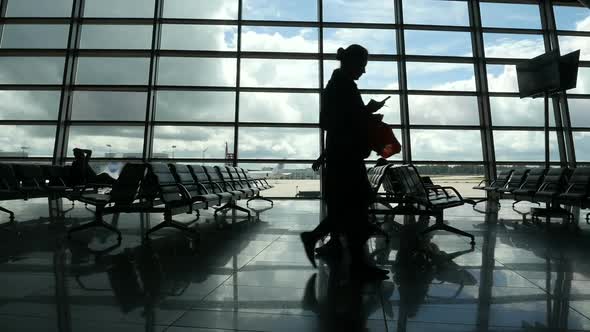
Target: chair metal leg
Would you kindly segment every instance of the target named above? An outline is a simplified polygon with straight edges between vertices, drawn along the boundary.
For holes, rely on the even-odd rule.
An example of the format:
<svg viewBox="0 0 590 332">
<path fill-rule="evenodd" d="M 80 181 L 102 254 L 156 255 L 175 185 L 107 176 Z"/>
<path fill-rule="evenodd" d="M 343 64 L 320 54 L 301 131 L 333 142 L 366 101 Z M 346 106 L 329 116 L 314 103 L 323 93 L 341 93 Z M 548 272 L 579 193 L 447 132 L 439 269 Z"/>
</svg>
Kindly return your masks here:
<svg viewBox="0 0 590 332">
<path fill-rule="evenodd" d="M 10 221 L 14 221 L 15 217 L 13 212 L 12 211 L 0 206 L 0 211 L 4 212 L 9 214 Z"/>
<path fill-rule="evenodd" d="M 168 227 L 174 228 L 184 232 L 190 233 L 193 236 L 198 235 L 197 230 L 179 222 L 177 222 L 173 220 L 164 220 L 164 221 L 157 225 L 149 229 L 146 233 L 146 238 L 151 234 L 163 228 Z"/>
<path fill-rule="evenodd" d="M 115 227 L 107 223 L 102 219 L 102 215 L 99 214 L 94 221 L 85 224 L 80 226 L 74 227 L 68 230 L 67 233 L 67 239 L 71 239 L 73 233 L 88 229 L 94 227 L 102 227 L 113 232 L 117 234 L 118 241 L 121 241 L 122 237 L 121 232 Z"/>
<path fill-rule="evenodd" d="M 474 237 L 473 235 L 461 230 L 451 226 L 445 224 L 441 222 L 436 222 L 434 225 L 430 226 L 421 232 L 422 235 L 425 235 L 433 231 L 440 230 L 446 231 L 452 233 L 462 236 L 469 237 L 471 240 L 470 244 L 473 246 L 475 243 Z"/>
<path fill-rule="evenodd" d="M 247 200 L 247 205 L 248 205 L 250 201 L 255 200 L 261 200 L 266 201 L 272 204 L 270 205 L 273 206 L 274 206 L 274 204 L 273 200 L 260 196 L 259 192 L 256 196 L 252 197 Z"/>
<path fill-rule="evenodd" d="M 214 215 L 217 216 L 218 212 L 229 209 L 234 209 L 247 213 L 249 219 L 251 216 L 251 212 L 250 210 L 237 205 L 235 202 L 236 201 L 231 201 L 220 207 L 215 209 L 215 211 Z"/>
</svg>

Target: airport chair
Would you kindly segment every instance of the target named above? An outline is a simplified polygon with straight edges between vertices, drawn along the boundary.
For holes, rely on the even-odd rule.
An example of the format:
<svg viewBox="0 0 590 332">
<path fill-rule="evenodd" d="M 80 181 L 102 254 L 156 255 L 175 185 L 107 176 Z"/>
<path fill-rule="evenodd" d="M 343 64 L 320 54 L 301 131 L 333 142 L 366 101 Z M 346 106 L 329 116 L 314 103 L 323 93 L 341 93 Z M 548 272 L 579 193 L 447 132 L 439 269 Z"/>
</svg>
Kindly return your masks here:
<svg viewBox="0 0 590 332">
<path fill-rule="evenodd" d="M 545 177 L 546 169 L 542 168 L 534 168 L 529 171 L 525 180 L 521 186 L 511 192 L 515 200 L 512 205 L 514 209 L 516 204 L 522 201 L 527 201 L 532 202 L 535 194 L 543 183 Z"/>
<path fill-rule="evenodd" d="M 275 187 L 267 183 L 266 179 L 255 179 L 250 176 L 247 170 L 239 167 L 236 167 L 240 176 L 241 182 L 245 181 L 251 188 L 255 188 L 259 190 L 259 191 L 255 196 L 251 197 L 247 200 L 247 205 L 253 200 L 261 200 L 269 202 L 273 207 L 274 203 L 273 200 L 264 197 L 260 195 L 260 192 Z"/>
<path fill-rule="evenodd" d="M 495 180 L 491 181 L 490 185 L 486 185 L 487 180 L 482 181 L 477 185 L 472 188 L 476 190 L 481 190 L 485 191 L 487 196 L 491 193 L 494 193 L 504 188 L 508 182 L 511 176 L 515 169 L 509 169 L 505 170 L 499 172 Z M 474 208 L 478 203 L 483 202 L 489 200 L 487 198 L 477 200 L 469 201 L 473 206 Z M 499 201 L 498 204 L 499 207 Z"/>
<path fill-rule="evenodd" d="M 237 168 L 232 166 L 227 166 L 226 168 L 230 177 L 232 178 L 233 184 L 235 188 L 241 191 L 247 192 L 250 196 L 255 196 L 261 191 L 257 188 L 254 188 L 249 185 L 248 182 L 241 179 Z"/>
<path fill-rule="evenodd" d="M 531 216 L 534 221 L 539 221 L 539 217 L 547 217 L 547 223 L 549 223 L 552 216 L 569 216 L 568 212 L 561 209 L 557 200 L 560 195 L 566 191 L 568 181 L 567 177 L 569 172 L 567 168 L 550 168 L 547 172 L 543 181 L 537 192 L 534 193 L 533 201 L 537 203 L 547 203 L 547 208 L 531 208 Z"/>
<path fill-rule="evenodd" d="M 557 202 L 565 205 L 578 207 L 584 209 L 588 207 L 590 202 L 588 197 L 590 193 L 590 168 L 587 167 L 575 168 L 568 181 L 568 186 L 564 193 L 559 195 Z M 570 221 L 575 221 L 575 216 L 568 211 Z M 590 213 L 586 215 L 587 223 Z"/>
<path fill-rule="evenodd" d="M 216 209 L 215 214 L 216 215 L 221 211 L 229 209 L 235 209 L 247 213 L 249 219 L 251 216 L 251 210 L 238 206 L 236 203 L 237 200 L 248 197 L 247 193 L 237 190 L 231 186 L 228 182 L 227 183 L 219 172 L 219 168 L 214 167 L 210 166 L 202 166 L 206 173 L 209 177 L 210 182 L 211 182 L 224 193 L 228 193 L 232 195 L 232 199 L 224 205 Z"/>
<path fill-rule="evenodd" d="M 217 183 L 212 181 L 211 180 L 204 166 L 196 165 L 189 165 L 189 168 L 192 172 L 192 174 L 196 181 L 202 185 L 206 189 L 208 193 L 216 195 L 219 199 L 218 204 L 214 204 L 217 206 L 222 206 L 215 209 L 214 215 L 217 215 L 217 211 L 227 206 L 231 206 L 231 203 L 235 200 L 234 195 L 229 192 L 225 192 L 223 188 Z"/>
<path fill-rule="evenodd" d="M 196 182 L 188 166 L 181 164 L 168 164 L 177 182 L 186 188 L 191 198 L 192 203 L 197 204 L 206 203 L 205 208 L 215 205 L 219 205 L 219 196 L 214 194 L 210 194 L 203 185 L 198 182 Z M 198 212 L 198 208 L 196 211 Z"/>
</svg>

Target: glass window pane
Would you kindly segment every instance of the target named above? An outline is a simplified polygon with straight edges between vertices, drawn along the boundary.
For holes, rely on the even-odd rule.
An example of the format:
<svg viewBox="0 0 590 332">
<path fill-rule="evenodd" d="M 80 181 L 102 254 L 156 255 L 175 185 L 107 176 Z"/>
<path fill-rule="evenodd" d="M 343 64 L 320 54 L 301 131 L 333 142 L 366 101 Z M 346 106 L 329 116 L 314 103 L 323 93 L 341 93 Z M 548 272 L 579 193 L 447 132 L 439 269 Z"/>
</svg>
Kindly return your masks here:
<svg viewBox="0 0 590 332">
<path fill-rule="evenodd" d="M 426 55 L 449 56 L 464 56 L 468 57 L 472 56 L 471 35 L 467 32 L 452 32 L 430 31 L 406 30 L 405 32 L 406 49 L 406 53 L 412 55 Z"/>
<path fill-rule="evenodd" d="M 369 54 L 397 54 L 396 43 L 396 33 L 394 30 L 374 29 L 356 29 L 348 28 L 344 29 L 328 28 L 324 28 L 324 53 L 329 53 L 336 54 L 339 47 L 345 48 L 349 45 L 354 44 L 362 44 L 369 52 Z"/>
<path fill-rule="evenodd" d="M 590 127 L 590 100 L 586 99 L 580 99 L 568 98 L 568 105 L 570 116 L 571 123 L 572 127 Z"/>
<path fill-rule="evenodd" d="M 233 26 L 215 25 L 196 25 L 174 24 L 164 24 L 162 28 L 161 49 L 184 50 L 203 50 L 226 51 L 237 51 L 237 27 Z"/>
<path fill-rule="evenodd" d="M 233 147 L 234 131 L 233 127 L 213 127 L 177 126 L 156 126 L 154 133 L 154 143 L 153 152 L 162 155 L 166 155 L 172 158 L 214 158 L 225 159 L 226 144 L 229 152 L 233 154 Z"/>
<path fill-rule="evenodd" d="M 541 54 L 545 53 L 544 43 L 542 35 L 528 35 L 508 34 L 484 33 L 485 54 L 487 58 L 523 58 L 527 59 L 535 57 Z"/>
<path fill-rule="evenodd" d="M 319 155 L 319 129 L 307 128 L 253 128 L 248 127 L 239 129 L 239 159 L 257 159 L 261 158 L 272 159 L 316 159 Z"/>
<path fill-rule="evenodd" d="M 487 65 L 487 73 L 488 87 L 490 92 L 518 92 L 518 86 L 516 70 L 516 65 Z"/>
<path fill-rule="evenodd" d="M 286 21 L 317 21 L 317 0 L 300 0 L 296 1 L 290 0 L 243 0 L 243 18 L 247 20 L 263 20 Z"/>
<path fill-rule="evenodd" d="M 459 91 L 475 91 L 474 65 L 470 64 L 450 63 L 435 63 L 413 62 L 407 62 L 408 89 L 413 90 L 436 90 Z"/>
<path fill-rule="evenodd" d="M 5 157 L 25 158 L 28 157 L 51 157 L 53 153 L 56 130 L 56 126 L 42 126 L 20 125 L 0 125 L 0 156 Z"/>
<path fill-rule="evenodd" d="M 158 91 L 157 96 L 156 121 L 212 121 L 219 122 L 235 120 L 235 92 L 215 92 L 193 91 Z"/>
<path fill-rule="evenodd" d="M 412 157 L 414 161 L 444 161 L 448 160 L 453 161 L 479 161 L 483 160 L 482 153 L 480 130 L 423 130 L 413 129 L 410 133 L 411 137 L 412 153 Z"/>
<path fill-rule="evenodd" d="M 590 94 L 590 68 L 588 67 L 579 67 L 578 70 L 577 84 L 575 89 L 568 90 L 569 93 L 580 94 Z"/>
<path fill-rule="evenodd" d="M 492 114 L 492 124 L 495 126 L 536 126 L 540 127 L 544 126 L 544 103 L 543 98 L 526 98 L 522 99 L 513 97 L 490 97 L 490 101 Z M 554 126 L 555 121 L 554 114 L 552 110 L 552 106 L 550 106 L 550 113 L 549 122 L 550 126 Z"/>
<path fill-rule="evenodd" d="M 557 29 L 562 30 L 585 31 L 590 31 L 590 25 L 588 19 L 590 16 L 590 11 L 586 8 L 581 6 L 577 7 L 563 6 L 553 6 L 555 18 Z"/>
<path fill-rule="evenodd" d="M 133 127 L 127 126 L 71 126 L 69 134 L 68 151 L 68 157 L 73 157 L 73 148 L 81 148 L 93 150 L 93 157 L 104 158 L 141 158 L 143 149 L 144 127 L 140 126 Z"/>
<path fill-rule="evenodd" d="M 323 7 L 324 21 L 329 22 L 343 22 L 366 23 L 395 23 L 394 1 L 356 0 L 323 0 Z"/>
<path fill-rule="evenodd" d="M 483 165 L 475 165 L 471 164 L 463 165 L 439 165 L 441 164 L 431 165 L 426 164 L 424 165 L 415 165 L 418 169 L 421 176 L 427 176 L 431 178 L 435 184 L 443 186 L 451 186 L 457 189 L 463 197 L 485 197 L 485 191 L 472 189 L 473 187 L 478 185 L 481 181 L 485 179 Z"/>
<path fill-rule="evenodd" d="M 147 18 L 154 17 L 155 7 L 154 0 L 86 0 L 84 4 L 84 16 L 89 17 L 113 17 L 136 18 Z"/>
<path fill-rule="evenodd" d="M 581 162 L 585 162 L 590 161 L 590 132 L 574 132 L 574 143 L 576 154 L 576 160 Z"/>
<path fill-rule="evenodd" d="M 158 70 L 158 85 L 182 85 L 205 86 L 235 86 L 236 78 L 236 58 L 197 58 L 175 57 L 161 57 Z"/>
<path fill-rule="evenodd" d="M 240 121 L 249 122 L 265 122 L 288 123 L 318 123 L 319 119 L 319 94 L 295 93 L 258 93 L 244 92 L 240 94 Z"/>
<path fill-rule="evenodd" d="M 272 59 L 243 59 L 241 63 L 242 72 L 241 75 L 241 87 L 262 87 L 305 88 L 314 88 L 318 87 L 318 62 L 314 60 L 294 60 Z"/>
<path fill-rule="evenodd" d="M 79 84 L 108 84 L 131 85 L 144 85 L 148 83 L 149 71 L 149 58 L 103 58 L 81 57 L 78 61 L 76 81 Z"/>
<path fill-rule="evenodd" d="M 244 26 L 242 34 L 242 51 L 287 52 L 314 53 L 318 53 L 318 29 L 312 28 L 276 27 L 258 27 Z"/>
<path fill-rule="evenodd" d="M 467 2 L 463 1 L 450 1 L 428 0 L 404 0 L 403 5 L 404 23 L 409 24 L 447 25 L 460 26 L 469 26 L 469 18 Z"/>
<path fill-rule="evenodd" d="M 62 84 L 65 59 L 61 57 L 0 57 L 0 84 Z"/>
<path fill-rule="evenodd" d="M 590 37 L 565 36 L 558 36 L 560 48 L 560 53 L 563 55 L 580 49 L 580 60 L 586 61 L 590 60 Z M 588 21 L 590 22 L 590 18 Z"/>
<path fill-rule="evenodd" d="M 436 96 L 408 95 L 410 118 L 410 124 L 415 125 L 479 125 L 479 118 L 477 98 L 469 96 Z"/>
<path fill-rule="evenodd" d="M 93 91 L 75 91 L 73 96 L 72 117 L 73 120 L 93 120 L 116 121 L 145 121 L 145 117 L 147 98 L 147 93 L 139 92 L 115 92 Z"/>
<path fill-rule="evenodd" d="M 495 130 L 493 133 L 496 158 L 499 161 L 545 161 L 544 135 L 544 131 L 503 131 Z M 550 157 L 552 161 L 559 161 L 559 152 L 557 146 L 557 136 L 555 132 L 550 132 Z"/>
<path fill-rule="evenodd" d="M 0 91 L 0 120 L 57 120 L 61 93 L 58 91 L 16 91 L 8 90 L 6 91 Z"/>
<path fill-rule="evenodd" d="M 6 17 L 71 17 L 72 5 L 73 0 L 54 0 L 50 1 L 42 0 L 8 0 L 6 12 Z"/>
<path fill-rule="evenodd" d="M 152 42 L 152 33 L 153 27 L 146 25 L 141 26 L 137 25 L 83 25 L 81 34 L 80 49 L 150 49 Z"/>
<path fill-rule="evenodd" d="M 310 164 L 271 163 L 240 163 L 239 166 L 248 170 L 249 174 L 256 178 L 261 177 L 265 178 L 274 187 L 264 191 L 265 197 L 311 197 L 309 196 L 320 198 L 320 186 L 319 173 L 312 170 Z M 284 204 L 289 204 L 294 201 L 285 201 Z M 311 207 L 315 210 L 317 208 Z"/>
<path fill-rule="evenodd" d="M 238 19 L 238 0 L 218 0 L 214 1 L 208 0 L 166 0 L 164 3 L 164 8 L 163 17 L 168 18 L 183 18 L 206 19 Z"/>
<path fill-rule="evenodd" d="M 541 29 L 540 10 L 538 5 L 520 4 L 490 3 L 480 3 L 480 7 L 482 23 L 483 27 L 523 28 L 534 29 Z"/>
<path fill-rule="evenodd" d="M 8 24 L 3 27 L 1 42 L 1 48 L 51 48 L 58 49 L 67 48 L 69 26 L 65 25 L 39 25 L 17 24 Z"/>
<path fill-rule="evenodd" d="M 398 81 L 397 66 L 397 62 L 387 61 L 369 61 L 366 67 L 366 72 L 356 83 L 359 89 L 380 89 L 395 90 L 399 88 Z M 334 70 L 338 68 L 341 64 L 337 61 L 324 61 L 324 86 L 328 82 Z"/>
<path fill-rule="evenodd" d="M 397 125 L 401 124 L 400 111 L 400 106 L 399 95 L 385 94 L 363 94 L 362 97 L 365 103 L 367 103 L 372 99 L 379 101 L 383 100 L 388 97 L 392 97 L 386 101 L 385 106 L 377 112 L 384 115 L 383 122 L 392 125 Z"/>
</svg>

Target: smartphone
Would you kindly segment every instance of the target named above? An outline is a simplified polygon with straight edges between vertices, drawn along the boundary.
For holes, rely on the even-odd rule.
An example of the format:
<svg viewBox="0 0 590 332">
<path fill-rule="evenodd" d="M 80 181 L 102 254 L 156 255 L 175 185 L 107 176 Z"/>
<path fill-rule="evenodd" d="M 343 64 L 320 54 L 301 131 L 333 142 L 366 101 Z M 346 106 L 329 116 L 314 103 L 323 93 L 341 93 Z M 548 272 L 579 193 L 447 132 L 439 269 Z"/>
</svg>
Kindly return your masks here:
<svg viewBox="0 0 590 332">
<path fill-rule="evenodd" d="M 387 100 L 391 98 L 391 96 L 386 97 L 384 100 L 380 101 L 383 103 L 387 101 Z"/>
</svg>

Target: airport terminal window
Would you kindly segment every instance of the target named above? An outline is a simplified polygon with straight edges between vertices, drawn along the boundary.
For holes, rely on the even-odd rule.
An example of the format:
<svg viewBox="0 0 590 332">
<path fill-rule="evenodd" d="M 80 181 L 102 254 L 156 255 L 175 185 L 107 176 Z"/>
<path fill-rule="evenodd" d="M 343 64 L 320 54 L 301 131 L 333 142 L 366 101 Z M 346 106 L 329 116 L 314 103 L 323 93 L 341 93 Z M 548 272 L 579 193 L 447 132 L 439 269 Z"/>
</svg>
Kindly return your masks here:
<svg viewBox="0 0 590 332">
<path fill-rule="evenodd" d="M 318 77 L 318 62 L 315 60 L 294 60 L 272 59 L 243 59 L 241 65 L 241 81 L 240 83 L 242 87 L 268 87 L 291 88 L 317 88 L 319 80 Z"/>
<path fill-rule="evenodd" d="M 494 141 L 496 157 L 496 161 L 536 161 L 540 162 L 545 160 L 544 137 L 544 133 L 542 130 L 536 131 L 512 131 L 494 130 Z M 550 134 L 550 157 L 551 161 L 559 161 L 559 152 L 557 146 L 557 138 L 556 134 L 553 130 Z"/>
<path fill-rule="evenodd" d="M 366 67 L 366 72 L 356 83 L 359 89 L 395 90 L 399 88 L 398 79 L 397 63 L 392 61 L 369 61 Z M 324 82 L 328 82 L 334 70 L 340 66 L 338 61 L 328 60 L 330 61 L 324 61 Z"/>
<path fill-rule="evenodd" d="M 590 25 L 588 22 L 588 17 L 590 17 L 590 13 L 588 9 L 580 6 L 576 7 L 568 6 L 553 6 L 555 17 L 556 25 L 558 30 L 581 31 L 590 31 Z"/>
<path fill-rule="evenodd" d="M 300 0 L 296 1 L 288 0 L 243 0 L 243 18 L 247 20 L 260 20 L 283 21 L 317 21 L 317 0 Z"/>
<path fill-rule="evenodd" d="M 498 3 L 492 3 L 480 2 L 480 8 L 482 24 L 485 27 L 519 28 L 528 29 L 541 29 L 541 22 L 539 6 L 532 4 L 520 4 Z"/>
<path fill-rule="evenodd" d="M 0 125 L 0 157 L 22 158 L 35 157 L 51 157 L 53 153 L 56 125 Z"/>
<path fill-rule="evenodd" d="M 72 116 L 72 120 L 111 121 L 145 121 L 146 115 L 147 93 L 141 92 L 118 92 L 96 91 L 75 91 L 73 95 Z"/>
<path fill-rule="evenodd" d="M 492 118 L 492 124 L 495 126 L 525 126 L 544 127 L 544 103 L 543 98 L 526 98 L 522 99 L 517 97 L 490 97 L 490 102 Z M 555 118 L 550 104 L 550 126 L 554 126 Z"/>
<path fill-rule="evenodd" d="M 590 60 L 590 36 L 581 37 L 573 36 L 559 36 L 560 54 L 566 54 L 577 50 L 581 50 L 580 55 L 580 60 L 585 61 Z"/>
<path fill-rule="evenodd" d="M 341 22 L 364 23 L 395 23 L 394 1 L 353 0 L 323 0 L 323 5 L 324 21 L 329 22 Z"/>
<path fill-rule="evenodd" d="M 68 152 L 68 157 L 73 157 L 73 148 L 77 147 L 93 150 L 93 158 L 124 158 L 133 159 L 142 158 L 144 135 L 144 126 L 104 126 L 98 125 L 96 126 L 71 126 L 69 131 Z"/>
<path fill-rule="evenodd" d="M 409 90 L 424 90 L 447 91 L 475 91 L 474 67 L 472 64 L 456 63 L 438 63 L 416 62 L 407 62 L 407 77 Z"/>
<path fill-rule="evenodd" d="M 94 25 L 84 24 L 82 28 L 80 43 L 80 49 L 151 49 L 153 27 L 150 25 Z"/>
<path fill-rule="evenodd" d="M 238 139 L 239 139 L 238 151 L 240 159 L 270 159 L 287 160 L 291 159 L 308 160 L 315 160 L 319 155 L 319 132 L 317 129 L 303 128 L 271 128 L 249 127 L 244 127 L 239 129 Z"/>
<path fill-rule="evenodd" d="M 545 53 L 545 50 L 542 35 L 525 34 L 510 34 L 484 33 L 484 48 L 486 57 L 491 58 L 512 58 L 529 59 Z"/>
<path fill-rule="evenodd" d="M 518 92 L 518 87 L 516 69 L 516 65 L 487 65 L 487 76 L 488 88 L 490 92 Z"/>
<path fill-rule="evenodd" d="M 307 53 L 318 53 L 318 29 L 310 28 L 288 27 L 270 27 L 244 26 L 242 30 L 242 51 L 267 52 L 284 52 Z"/>
<path fill-rule="evenodd" d="M 412 155 L 413 161 L 479 161 L 483 160 L 480 133 L 478 130 L 433 130 L 413 129 L 411 132 Z"/>
<path fill-rule="evenodd" d="M 17 24 L 5 24 L 2 29 L 1 48 L 36 48 L 59 49 L 63 49 L 67 48 L 69 26 L 61 24 L 45 25 Z"/>
<path fill-rule="evenodd" d="M 57 120 L 61 92 L 57 91 L 36 91 L 0 90 L 0 120 Z"/>
<path fill-rule="evenodd" d="M 437 96 L 415 95 L 409 95 L 408 98 L 409 105 L 410 123 L 414 125 L 479 125 L 479 116 L 478 111 L 477 98 L 472 96 Z M 438 105 L 445 105 L 444 110 Z"/>
<path fill-rule="evenodd" d="M 228 25 L 199 25 L 177 24 L 163 24 L 162 29 L 161 45 L 160 48 L 164 50 L 192 50 L 215 51 L 237 51 L 237 27 Z"/>
<path fill-rule="evenodd" d="M 144 85 L 148 83 L 149 71 L 149 58 L 103 57 L 80 57 L 78 60 L 76 83 L 81 84 L 114 85 Z"/>
<path fill-rule="evenodd" d="M 197 126 L 156 126 L 154 133 L 154 145 L 153 152 L 166 158 L 206 158 L 225 159 L 226 143 L 229 152 L 233 151 L 234 130 L 233 127 Z"/>
<path fill-rule="evenodd" d="M 157 91 L 156 110 L 156 121 L 202 121 L 225 122 L 233 122 L 235 119 L 235 92 L 217 91 Z"/>
<path fill-rule="evenodd" d="M 363 46 L 368 50 L 369 54 L 388 54 L 390 55 L 397 54 L 396 41 L 396 30 L 378 29 L 340 28 L 324 28 L 324 34 L 323 49 L 324 53 L 335 54 L 337 53 L 338 48 L 362 41 Z"/>
<path fill-rule="evenodd" d="M 56 0 L 50 1 L 28 0 L 8 0 L 6 12 L 6 17 L 70 17 L 72 9 L 72 4 L 73 0 Z"/>
<path fill-rule="evenodd" d="M 41 127 L 35 142 L 11 142 L 2 156 L 19 160 L 30 156 L 43 160 L 71 154 L 73 146 L 95 149 L 95 156 L 114 162 L 139 158 L 165 160 L 177 158 L 198 163 L 204 159 L 216 164 L 247 162 L 254 169 L 289 169 L 272 174 L 273 181 L 285 181 L 281 195 L 311 195 L 319 190 L 318 176 L 308 169 L 319 153 L 321 144 L 319 125 L 320 93 L 338 64 L 334 56 L 338 48 L 354 43 L 365 45 L 371 55 L 365 74 L 357 83 L 365 102 L 391 97 L 381 112 L 400 140 L 405 135 L 413 160 L 402 160 L 401 154 L 391 159 L 430 167 L 430 175 L 442 174 L 459 179 L 483 176 L 483 151 L 493 145 L 482 146 L 482 113 L 490 102 L 496 160 L 505 164 L 518 161 L 542 162 L 543 99 L 519 99 L 515 64 L 545 52 L 545 38 L 554 33 L 541 25 L 541 3 L 533 1 L 480 1 L 484 43 L 482 51 L 487 72 L 487 91 L 478 91 L 486 85 L 476 84 L 473 34 L 482 32 L 469 21 L 471 1 L 405 0 L 400 1 L 346 0 L 301 1 L 243 0 L 240 14 L 238 0 L 162 0 L 163 16 L 156 12 L 155 0 L 86 0 L 79 39 L 70 41 L 77 49 L 67 50 L 70 25 L 79 21 L 71 17 L 73 0 L 6 0 L 6 18 L 30 17 L 25 21 L 9 20 L 3 26 L 0 48 L 13 49 L 0 57 L 0 121 L 10 121 L 5 132 L 24 137 Z M 553 9 L 556 19 L 560 53 L 581 49 L 582 60 L 589 60 L 588 8 L 555 5 Z M 585 116 L 590 84 L 590 68 L 583 62 L 578 74 L 578 88 L 567 93 L 576 151 L 580 161 L 589 161 L 585 148 L 590 118 Z M 69 140 L 63 151 L 53 151 L 58 115 L 66 117 L 65 129 L 56 132 Z M 162 23 L 159 44 L 159 50 L 152 50 L 154 22 Z M 60 103 L 63 91 L 72 86 L 71 102 Z M 552 139 L 552 161 L 558 161 L 556 139 Z M 395 25 L 396 11 L 403 17 L 405 25 Z M 74 75 L 68 75 L 67 61 L 76 65 Z M 143 141 L 153 127 L 153 143 Z M 399 45 L 398 33 L 403 33 L 406 45 Z M 22 149 L 38 143 L 41 149 Z M 144 155 L 145 146 L 153 146 L 153 150 Z M 319 15 L 318 4 L 323 4 L 323 16 Z M 549 123 L 554 126 L 553 111 Z"/>
<path fill-rule="evenodd" d="M 280 93 L 272 92 L 268 93 L 260 92 L 242 92 L 240 95 L 240 121 L 245 122 L 289 123 L 318 123 L 319 119 L 319 94 L 303 93 Z"/>
<path fill-rule="evenodd" d="M 163 17 L 168 18 L 206 19 L 238 19 L 238 0 L 218 0 L 214 1 L 208 0 L 165 0 L 164 3 Z"/>
<path fill-rule="evenodd" d="M 388 97 L 391 97 L 385 102 L 385 107 L 380 110 L 379 113 L 384 115 L 383 122 L 392 125 L 400 125 L 401 123 L 400 104 L 399 95 L 388 93 L 384 93 L 382 94 L 362 94 L 363 102 L 368 103 L 372 99 L 379 101 L 383 100 Z"/>
<path fill-rule="evenodd" d="M 467 2 L 465 1 L 450 1 L 428 0 L 405 0 L 403 3 L 404 24 L 444 25 L 453 26 L 469 26 L 469 18 Z M 441 13 L 446 13 L 443 15 L 439 14 Z"/>
<path fill-rule="evenodd" d="M 572 127 L 583 127 L 590 128 L 590 114 L 587 112 L 590 108 L 590 99 L 575 99 L 570 97 L 568 100 L 568 104 L 571 123 Z"/>
<path fill-rule="evenodd" d="M 19 57 L 8 56 L 10 57 L 0 57 L 0 84 L 61 84 L 63 79 L 63 72 L 65 63 L 65 59 L 61 57 L 27 56 Z"/>
<path fill-rule="evenodd" d="M 590 132 L 574 132 L 574 143 L 576 147 L 576 155 L 577 161 L 586 162 L 590 161 Z"/>
<path fill-rule="evenodd" d="M 103 18 L 110 17 L 135 18 L 151 18 L 154 16 L 155 4 L 155 0 L 84 0 L 84 17 L 99 17 Z"/>
<path fill-rule="evenodd" d="M 405 30 L 406 50 L 406 54 L 413 55 L 455 56 L 470 57 L 472 56 L 471 36 L 469 32 L 455 32 L 433 31 L 411 30 Z"/>
<path fill-rule="evenodd" d="M 236 76 L 236 58 L 203 58 L 181 57 L 161 57 L 159 62 L 158 75 L 158 85 L 165 85 L 200 86 L 220 86 L 224 87 L 231 86 L 235 86 Z"/>
</svg>

